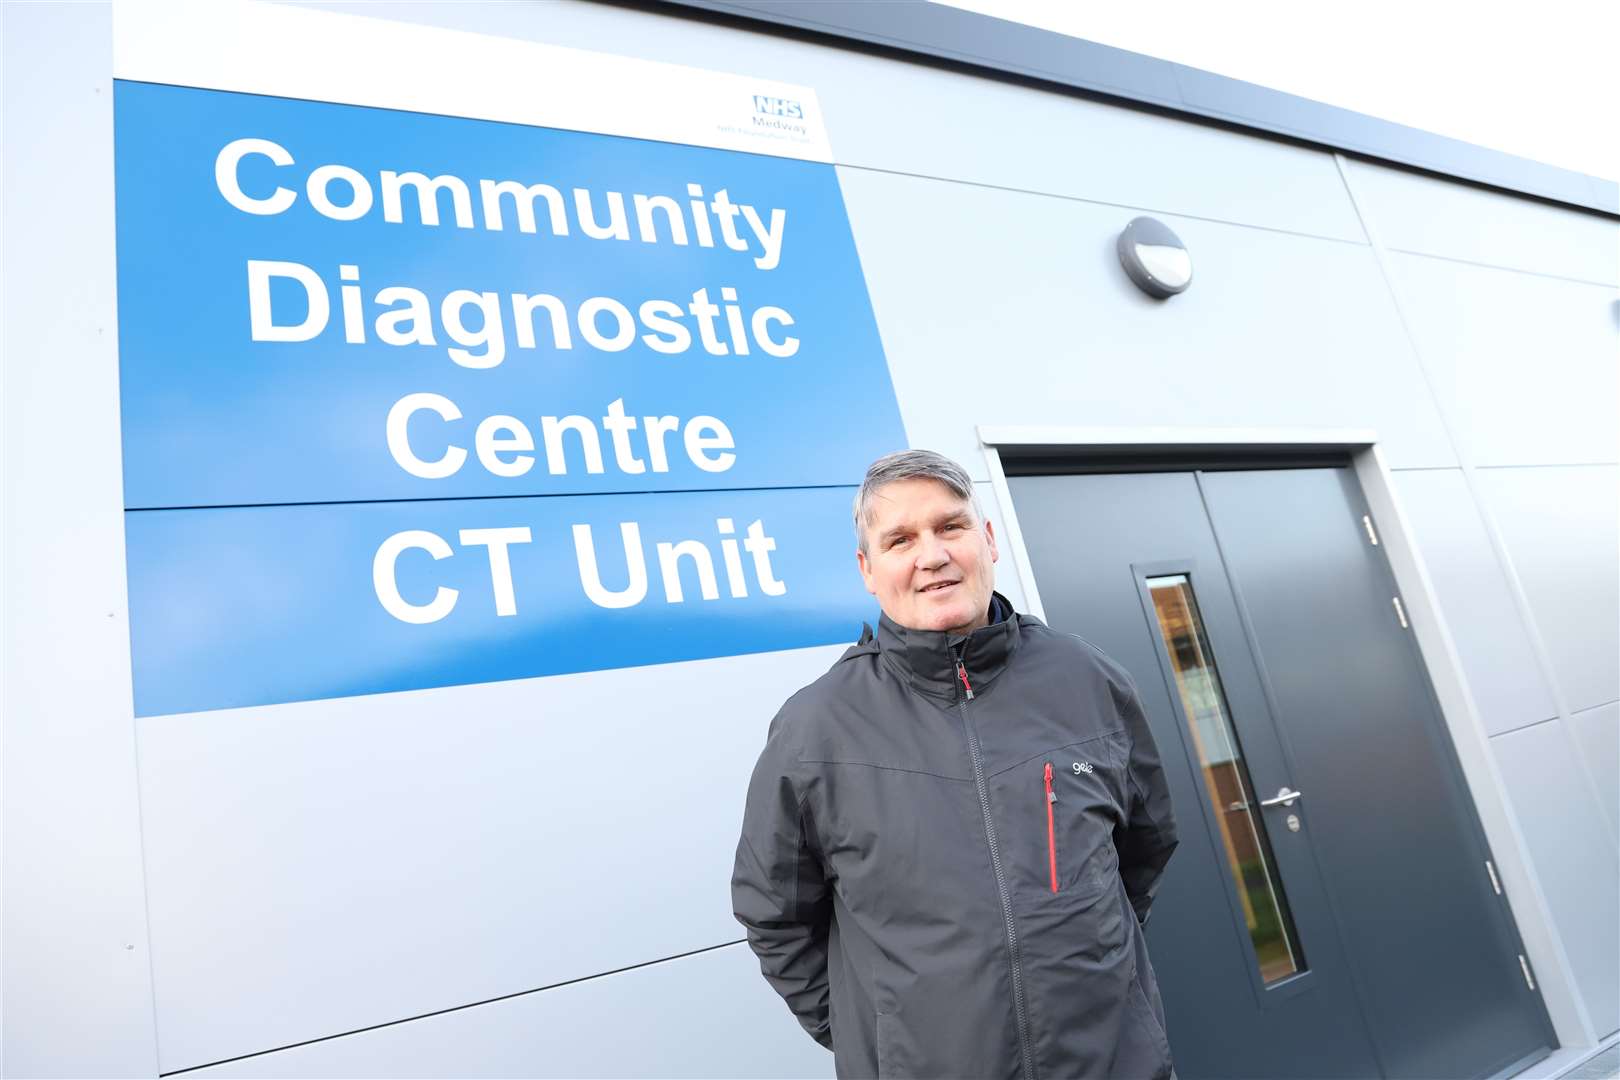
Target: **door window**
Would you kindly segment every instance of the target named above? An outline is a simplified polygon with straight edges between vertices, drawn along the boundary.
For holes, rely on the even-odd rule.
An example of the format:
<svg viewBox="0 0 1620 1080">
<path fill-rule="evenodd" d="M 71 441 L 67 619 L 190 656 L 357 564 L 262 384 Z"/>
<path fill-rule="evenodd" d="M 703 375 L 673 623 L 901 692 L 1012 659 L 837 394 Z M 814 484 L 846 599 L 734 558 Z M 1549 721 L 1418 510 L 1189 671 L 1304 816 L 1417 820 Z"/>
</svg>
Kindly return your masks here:
<svg viewBox="0 0 1620 1080">
<path fill-rule="evenodd" d="M 1211 802 L 1262 980 L 1268 985 L 1304 971 L 1304 963 L 1258 806 L 1199 614 L 1188 574 L 1176 574 L 1146 578 L 1161 636 L 1169 656 L 1186 723 L 1201 766 L 1206 794 Z"/>
</svg>

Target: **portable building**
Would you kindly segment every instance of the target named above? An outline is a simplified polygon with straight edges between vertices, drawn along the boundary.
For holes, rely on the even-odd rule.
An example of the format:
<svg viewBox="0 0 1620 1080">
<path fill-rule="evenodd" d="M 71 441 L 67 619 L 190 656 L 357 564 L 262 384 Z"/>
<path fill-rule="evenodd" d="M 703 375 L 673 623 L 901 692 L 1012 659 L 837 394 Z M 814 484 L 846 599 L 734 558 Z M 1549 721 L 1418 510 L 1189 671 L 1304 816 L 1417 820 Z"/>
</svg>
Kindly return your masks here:
<svg viewBox="0 0 1620 1080">
<path fill-rule="evenodd" d="M 901 446 L 936 448 L 965 464 L 1001 546 L 999 586 L 1016 607 L 1096 642 L 1134 674 L 1166 761 L 1183 833 L 1148 931 L 1181 1076 L 1549 1076 L 1620 1032 L 1620 599 L 1616 483 L 1619 204 L 1615 185 L 1119 51 L 928 4 L 541 3 L 5 7 L 5 363 L 4 1074 L 9 1075 L 806 1076 L 833 1072 L 763 981 L 729 909 L 728 884 L 747 775 L 780 701 L 824 670 L 877 612 L 855 573 L 848 502 L 870 459 Z"/>
</svg>

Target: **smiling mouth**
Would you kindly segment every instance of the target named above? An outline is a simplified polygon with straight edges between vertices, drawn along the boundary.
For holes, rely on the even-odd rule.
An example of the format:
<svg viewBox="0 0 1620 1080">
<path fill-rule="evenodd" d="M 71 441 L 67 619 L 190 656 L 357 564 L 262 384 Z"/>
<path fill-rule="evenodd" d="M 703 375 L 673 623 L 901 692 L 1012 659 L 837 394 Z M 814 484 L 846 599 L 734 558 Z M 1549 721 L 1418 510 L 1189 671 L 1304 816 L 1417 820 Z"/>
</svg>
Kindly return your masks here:
<svg viewBox="0 0 1620 1080">
<path fill-rule="evenodd" d="M 961 583 L 958 581 L 936 583 L 925 587 L 919 591 L 926 593 L 940 591 L 951 587 Z"/>
</svg>

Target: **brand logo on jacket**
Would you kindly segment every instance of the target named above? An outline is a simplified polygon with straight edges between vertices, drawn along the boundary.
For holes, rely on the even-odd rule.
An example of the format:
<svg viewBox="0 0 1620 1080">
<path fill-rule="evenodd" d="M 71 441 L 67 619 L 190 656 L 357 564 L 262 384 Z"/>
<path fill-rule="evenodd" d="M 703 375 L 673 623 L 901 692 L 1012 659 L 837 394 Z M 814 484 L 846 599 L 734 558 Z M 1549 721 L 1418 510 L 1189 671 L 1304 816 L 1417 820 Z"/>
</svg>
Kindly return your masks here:
<svg viewBox="0 0 1620 1080">
<path fill-rule="evenodd" d="M 1083 774 L 1091 774 L 1094 770 L 1094 766 L 1088 762 L 1076 762 L 1071 766 L 1076 775 Z"/>
</svg>

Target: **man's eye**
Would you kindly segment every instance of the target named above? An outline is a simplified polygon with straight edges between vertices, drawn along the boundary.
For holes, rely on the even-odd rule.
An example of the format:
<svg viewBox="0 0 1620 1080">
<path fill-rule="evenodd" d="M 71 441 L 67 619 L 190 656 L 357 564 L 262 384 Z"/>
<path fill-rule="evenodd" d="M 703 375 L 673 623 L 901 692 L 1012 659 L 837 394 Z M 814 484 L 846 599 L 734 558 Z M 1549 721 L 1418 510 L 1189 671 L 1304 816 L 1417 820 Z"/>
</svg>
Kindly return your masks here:
<svg viewBox="0 0 1620 1080">
<path fill-rule="evenodd" d="M 891 540 L 888 546 L 892 548 L 899 546 L 907 541 L 908 538 L 904 537 L 898 537 Z"/>
</svg>

